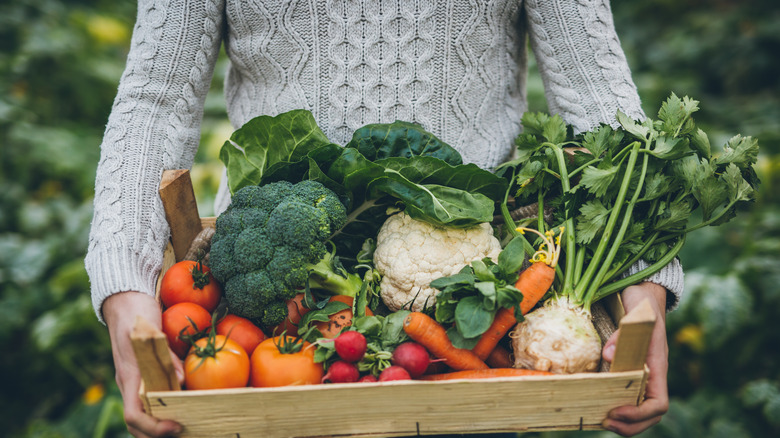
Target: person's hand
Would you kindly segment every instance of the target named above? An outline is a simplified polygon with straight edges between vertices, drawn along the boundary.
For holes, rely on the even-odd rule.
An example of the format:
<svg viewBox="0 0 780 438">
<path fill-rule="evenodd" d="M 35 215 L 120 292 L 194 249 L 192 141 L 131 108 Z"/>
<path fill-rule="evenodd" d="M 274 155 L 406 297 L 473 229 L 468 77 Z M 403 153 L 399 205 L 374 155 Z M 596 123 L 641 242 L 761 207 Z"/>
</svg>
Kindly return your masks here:
<svg viewBox="0 0 780 438">
<path fill-rule="evenodd" d="M 130 335 L 137 316 L 142 316 L 159 329 L 161 328 L 161 311 L 158 303 L 149 295 L 136 292 L 123 292 L 112 295 L 104 301 L 102 308 L 104 318 L 108 327 L 111 341 L 112 351 L 116 372 L 116 381 L 121 392 L 124 404 L 124 416 L 128 430 L 132 435 L 138 438 L 171 436 L 180 433 L 181 429 L 180 425 L 170 420 L 159 420 L 145 413 L 139 393 L 141 379 L 135 355 L 131 344 Z M 184 380 L 182 362 L 171 352 L 175 369 L 180 381 Z"/>
<path fill-rule="evenodd" d="M 650 298 L 650 302 L 656 314 L 656 323 L 652 333 L 646 362 L 649 369 L 649 375 L 646 389 L 645 400 L 638 406 L 624 406 L 616 408 L 608 413 L 608 418 L 604 420 L 603 426 L 607 429 L 623 436 L 633 436 L 645 430 L 658 423 L 667 411 L 669 403 L 667 383 L 668 359 L 668 348 L 665 323 L 666 309 L 666 298 L 667 292 L 665 288 L 654 283 L 644 282 L 638 285 L 628 287 L 623 291 L 622 298 L 626 312 L 630 311 L 646 298 Z M 603 348 L 603 358 L 611 363 L 615 353 L 615 345 L 618 333 L 614 332 Z"/>
</svg>

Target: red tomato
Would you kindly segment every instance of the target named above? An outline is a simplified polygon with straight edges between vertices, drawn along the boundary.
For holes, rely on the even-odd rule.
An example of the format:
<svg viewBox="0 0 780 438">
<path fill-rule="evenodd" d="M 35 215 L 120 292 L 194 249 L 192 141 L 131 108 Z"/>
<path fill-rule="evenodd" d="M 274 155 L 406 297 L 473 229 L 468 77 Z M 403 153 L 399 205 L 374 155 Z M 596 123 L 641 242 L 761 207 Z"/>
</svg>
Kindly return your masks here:
<svg viewBox="0 0 780 438">
<path fill-rule="evenodd" d="M 319 321 L 313 323 L 325 338 L 334 338 L 341 332 L 342 328 L 351 326 L 352 322 L 353 314 L 351 307 L 353 304 L 354 298 L 346 295 L 335 295 L 330 298 L 329 302 L 335 301 L 342 302 L 350 306 L 350 308 L 339 311 L 329 316 L 329 322 Z M 373 316 L 374 314 L 367 305 L 364 313 L 369 316 Z"/>
<path fill-rule="evenodd" d="M 287 301 L 288 315 L 283 322 L 275 327 L 272 331 L 272 335 L 280 335 L 285 332 L 287 335 L 298 336 L 298 325 L 302 317 L 310 310 L 304 306 L 303 301 L 305 297 L 305 293 L 300 293 Z"/>
<path fill-rule="evenodd" d="M 204 308 L 196 304 L 187 302 L 172 305 L 162 313 L 162 328 L 168 340 L 168 343 L 173 352 L 180 358 L 184 358 L 191 345 L 187 340 L 188 337 L 198 336 L 206 331 L 211 325 L 211 314 Z"/>
<path fill-rule="evenodd" d="M 256 348 L 250 359 L 251 365 L 250 385 L 254 387 L 272 387 L 321 383 L 324 374 L 322 364 L 314 362 L 315 347 L 308 342 L 300 341 L 300 349 L 289 353 L 284 352 L 285 348 L 295 342 L 295 338 L 286 336 L 269 338 L 260 343 Z"/>
<path fill-rule="evenodd" d="M 211 389 L 245 387 L 249 381 L 250 369 L 249 357 L 244 349 L 237 343 L 221 335 L 216 335 L 212 338 L 202 338 L 197 341 L 186 357 L 184 364 L 185 374 L 185 385 L 187 389 Z M 208 355 L 208 342 L 213 342 L 213 347 L 216 351 Z"/>
<path fill-rule="evenodd" d="M 162 279 L 160 287 L 160 297 L 163 304 L 166 308 L 178 303 L 187 302 L 198 304 L 210 312 L 214 311 L 218 305 L 222 294 L 221 287 L 211 274 L 209 268 L 195 261 L 186 260 L 177 263 L 167 270 Z"/>
<path fill-rule="evenodd" d="M 251 355 L 257 345 L 265 339 L 266 337 L 262 330 L 249 320 L 245 318 L 236 315 L 228 314 L 217 324 L 216 329 L 217 334 L 226 336 L 236 342 L 244 348 L 248 355 Z"/>
</svg>

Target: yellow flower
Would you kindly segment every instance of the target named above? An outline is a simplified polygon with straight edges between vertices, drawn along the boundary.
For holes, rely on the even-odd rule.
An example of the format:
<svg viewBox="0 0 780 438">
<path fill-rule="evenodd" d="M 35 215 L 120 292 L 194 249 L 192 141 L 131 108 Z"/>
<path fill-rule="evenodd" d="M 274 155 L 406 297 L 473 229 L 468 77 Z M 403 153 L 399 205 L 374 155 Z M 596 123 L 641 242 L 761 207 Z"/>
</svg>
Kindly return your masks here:
<svg viewBox="0 0 780 438">
<path fill-rule="evenodd" d="M 88 405 L 94 405 L 98 403 L 102 400 L 105 395 L 105 389 L 103 385 L 99 383 L 95 383 L 88 387 L 82 396 L 84 403 Z"/>
</svg>

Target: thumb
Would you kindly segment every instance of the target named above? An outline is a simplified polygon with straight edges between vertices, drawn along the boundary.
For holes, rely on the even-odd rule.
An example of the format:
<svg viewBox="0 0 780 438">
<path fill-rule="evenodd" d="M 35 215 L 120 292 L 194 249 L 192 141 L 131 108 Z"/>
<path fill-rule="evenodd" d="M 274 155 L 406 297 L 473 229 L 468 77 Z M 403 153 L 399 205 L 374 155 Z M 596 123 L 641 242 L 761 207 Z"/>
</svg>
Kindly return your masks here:
<svg viewBox="0 0 780 438">
<path fill-rule="evenodd" d="M 606 342 L 602 350 L 602 356 L 604 360 L 611 363 L 614 358 L 619 329 L 612 334 Z"/>
</svg>

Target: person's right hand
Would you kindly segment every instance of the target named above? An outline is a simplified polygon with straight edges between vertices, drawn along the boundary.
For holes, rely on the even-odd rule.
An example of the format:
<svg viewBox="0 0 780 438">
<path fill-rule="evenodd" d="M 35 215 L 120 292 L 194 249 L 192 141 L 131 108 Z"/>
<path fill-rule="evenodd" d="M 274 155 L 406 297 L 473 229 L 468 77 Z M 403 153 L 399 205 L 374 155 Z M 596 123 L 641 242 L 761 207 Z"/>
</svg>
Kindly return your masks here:
<svg viewBox="0 0 780 438">
<path fill-rule="evenodd" d="M 130 339 L 130 335 L 137 316 L 142 316 L 160 330 L 162 325 L 161 311 L 158 303 L 149 295 L 136 292 L 123 292 L 112 295 L 103 302 L 102 311 L 109 331 L 116 374 L 116 380 L 124 401 L 124 417 L 129 433 L 138 438 L 171 436 L 181 433 L 181 425 L 169 420 L 160 420 L 145 413 L 139 393 L 141 379 L 140 373 Z M 183 382 L 183 369 L 181 360 L 171 352 L 174 365 L 179 380 Z"/>
</svg>

